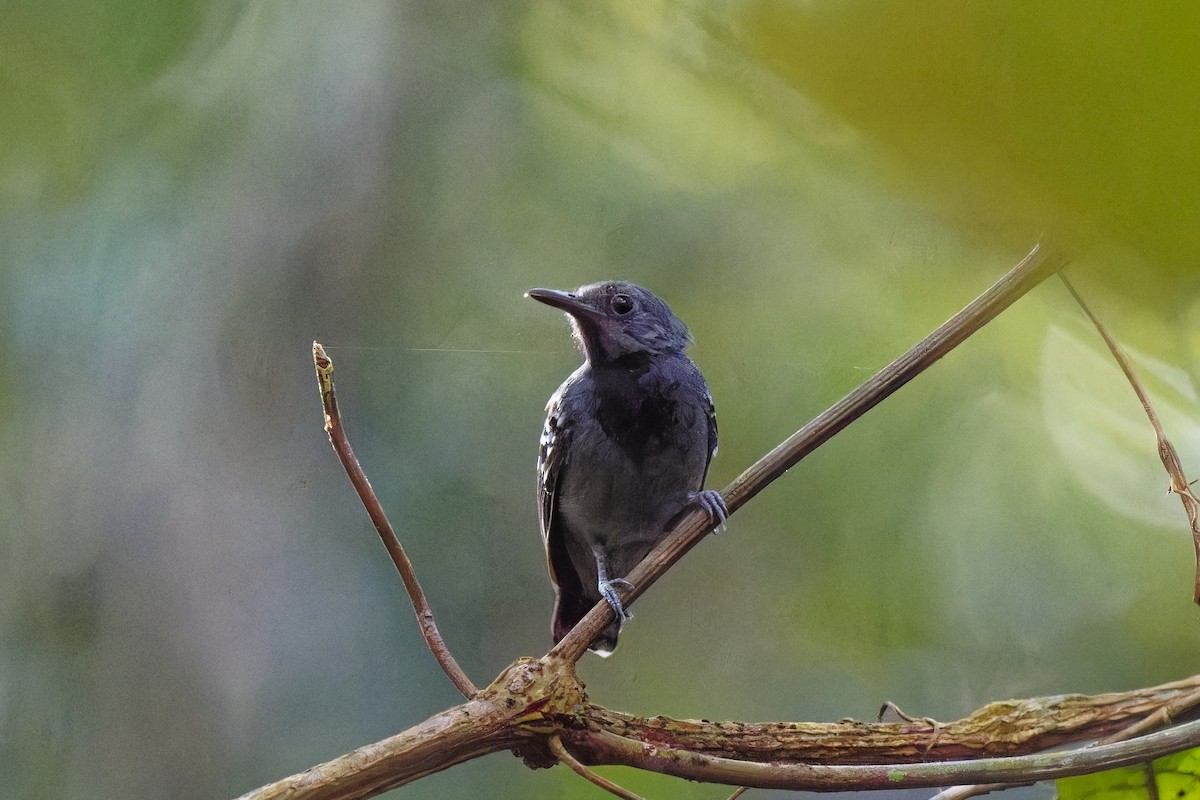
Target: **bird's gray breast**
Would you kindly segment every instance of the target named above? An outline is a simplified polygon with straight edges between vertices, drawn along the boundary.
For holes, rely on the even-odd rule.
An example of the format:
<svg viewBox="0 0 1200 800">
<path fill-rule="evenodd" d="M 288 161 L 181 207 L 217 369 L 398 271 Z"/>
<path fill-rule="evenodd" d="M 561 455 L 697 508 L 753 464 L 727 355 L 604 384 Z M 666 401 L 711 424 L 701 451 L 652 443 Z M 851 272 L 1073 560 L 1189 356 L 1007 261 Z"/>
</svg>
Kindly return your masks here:
<svg viewBox="0 0 1200 800">
<path fill-rule="evenodd" d="M 699 489 L 708 459 L 707 392 L 702 383 L 697 387 L 670 374 L 633 375 L 625 384 L 605 387 L 592 380 L 580 381 L 564 402 L 580 405 L 578 419 L 589 419 L 588 424 L 576 426 L 559 487 L 558 508 L 564 523 L 585 541 L 607 550 L 617 542 L 623 547 L 658 542 L 671 518 L 688 502 L 688 493 Z"/>
</svg>

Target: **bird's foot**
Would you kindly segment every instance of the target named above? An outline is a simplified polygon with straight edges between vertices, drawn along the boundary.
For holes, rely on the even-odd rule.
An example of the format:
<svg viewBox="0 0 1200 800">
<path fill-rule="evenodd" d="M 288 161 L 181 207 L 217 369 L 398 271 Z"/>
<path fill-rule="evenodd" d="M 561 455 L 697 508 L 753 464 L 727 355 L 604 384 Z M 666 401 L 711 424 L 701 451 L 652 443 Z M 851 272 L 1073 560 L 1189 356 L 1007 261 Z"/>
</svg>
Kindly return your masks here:
<svg viewBox="0 0 1200 800">
<path fill-rule="evenodd" d="M 708 513 L 711 522 L 715 525 L 714 532 L 723 532 L 727 526 L 728 512 L 724 498 L 717 490 L 710 490 L 689 493 L 689 502 L 697 504 Z"/>
<path fill-rule="evenodd" d="M 601 595 L 611 606 L 620 625 L 632 618 L 632 614 L 626 611 L 615 587 L 633 589 L 633 584 L 622 578 L 610 580 L 604 579 L 599 581 L 598 588 Z"/>
</svg>

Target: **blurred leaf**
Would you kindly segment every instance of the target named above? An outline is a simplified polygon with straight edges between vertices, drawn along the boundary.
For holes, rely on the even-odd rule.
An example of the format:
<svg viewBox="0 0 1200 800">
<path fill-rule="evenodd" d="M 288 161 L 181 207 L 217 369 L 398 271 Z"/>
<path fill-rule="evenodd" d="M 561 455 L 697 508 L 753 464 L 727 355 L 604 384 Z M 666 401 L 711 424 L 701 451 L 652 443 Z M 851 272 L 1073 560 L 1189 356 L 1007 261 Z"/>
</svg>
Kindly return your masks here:
<svg viewBox="0 0 1200 800">
<path fill-rule="evenodd" d="M 743 17 L 751 49 L 760 60 L 796 88 L 871 136 L 898 156 L 889 160 L 890 178 L 913 187 L 963 224 L 997 231 L 1040 231 L 1081 242 L 1116 241 L 1151 255 L 1153 269 L 1184 283 L 1169 289 L 1136 273 L 1109 272 L 1108 279 L 1133 296 L 1183 297 L 1200 285 L 1194 254 L 1200 250 L 1200 162 L 1192 156 L 1199 144 L 1200 82 L 1195 80 L 1195 41 L 1200 31 L 1200 5 L 1184 0 L 1151 4 L 1113 3 L 1096 6 L 1026 2 L 966 4 L 939 0 L 921 4 L 854 2 L 833 4 L 756 2 Z"/>
<path fill-rule="evenodd" d="M 1110 770 L 1103 772 L 1061 779 L 1056 782 L 1059 800 L 1166 800 L 1200 800 L 1200 749 L 1193 749 L 1158 759 L 1147 765 Z M 1150 779 L 1154 780 L 1153 790 L 1147 785 Z"/>
<path fill-rule="evenodd" d="M 1082 322 L 1068 329 L 1054 325 L 1048 329 L 1042 349 L 1041 368 L 1043 416 L 1052 441 L 1062 461 L 1079 484 L 1096 500 L 1125 517 L 1171 529 L 1177 529 L 1186 522 L 1177 500 L 1165 493 L 1169 481 L 1158 460 L 1153 430 L 1135 394 L 1095 331 Z M 1172 441 L 1183 456 L 1185 469 L 1189 466 L 1188 454 L 1200 453 L 1200 399 L 1187 372 L 1137 351 L 1128 352 Z"/>
</svg>

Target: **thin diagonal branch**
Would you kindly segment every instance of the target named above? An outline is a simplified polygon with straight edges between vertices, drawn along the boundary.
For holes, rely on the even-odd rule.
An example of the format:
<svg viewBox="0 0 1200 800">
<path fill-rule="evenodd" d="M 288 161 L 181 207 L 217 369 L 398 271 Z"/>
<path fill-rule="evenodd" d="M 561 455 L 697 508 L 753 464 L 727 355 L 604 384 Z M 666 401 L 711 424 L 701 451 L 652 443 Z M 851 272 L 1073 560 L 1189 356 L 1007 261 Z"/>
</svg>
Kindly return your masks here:
<svg viewBox="0 0 1200 800">
<path fill-rule="evenodd" d="M 992 792 L 1034 785 L 1032 781 L 1022 783 L 1003 783 L 969 784 L 958 785 L 949 787 L 931 796 L 929 800 L 965 800 L 971 797 L 981 796 Z"/>
<path fill-rule="evenodd" d="M 1065 266 L 1065 259 L 1044 253 L 1040 246 L 1036 246 L 1021 262 L 975 300 L 902 355 L 803 427 L 746 470 L 723 491 L 729 514 L 733 513 L 807 455 L 915 377 L 985 325 L 1039 283 Z M 622 593 L 622 599 L 628 605 L 713 528 L 707 514 L 696 511 L 684 517 L 670 534 L 626 577 L 632 588 Z M 614 618 L 607 602 L 600 601 L 552 651 L 552 655 L 577 661 L 598 632 Z"/>
<path fill-rule="evenodd" d="M 618 785 L 588 768 L 567 751 L 559 736 L 556 734 L 549 737 L 548 744 L 551 751 L 558 760 L 582 777 L 600 788 L 626 800 L 645 800 L 642 797 Z"/>
<path fill-rule="evenodd" d="M 1184 471 L 1176 449 L 1167 437 L 1147 393 L 1134 372 L 1131 364 L 1119 346 L 1065 275 L 1059 274 L 1063 283 L 1099 333 L 1136 394 L 1154 430 L 1159 457 L 1171 481 L 1169 491 L 1178 495 L 1182 503 L 1191 528 L 1196 560 L 1196 573 L 1193 590 L 1193 601 L 1200 606 L 1200 500 L 1193 492 Z"/>
<path fill-rule="evenodd" d="M 724 492 L 730 513 L 734 512 L 799 461 L 936 362 L 984 326 L 1034 287 L 1064 267 L 1066 258 L 1043 252 L 1039 244 L 1007 273 L 977 298 L 907 351 L 791 436 L 735 479 Z"/>
<path fill-rule="evenodd" d="M 320 343 L 313 341 L 313 358 L 324 411 L 325 428 L 334 449 L 401 577 L 413 606 L 422 634 L 431 652 L 453 684 L 467 699 L 475 696 L 479 691 L 455 660 L 440 633 L 430 606 L 417 578 L 412 564 L 396 535 L 350 445 L 341 422 L 332 378 L 333 364 Z"/>
</svg>

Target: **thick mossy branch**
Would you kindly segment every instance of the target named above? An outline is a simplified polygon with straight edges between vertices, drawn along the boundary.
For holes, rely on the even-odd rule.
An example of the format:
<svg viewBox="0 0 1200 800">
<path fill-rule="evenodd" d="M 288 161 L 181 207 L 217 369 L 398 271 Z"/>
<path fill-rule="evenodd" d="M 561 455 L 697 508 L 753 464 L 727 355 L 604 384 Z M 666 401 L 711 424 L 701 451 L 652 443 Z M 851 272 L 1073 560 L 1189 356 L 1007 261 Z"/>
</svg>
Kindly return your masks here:
<svg viewBox="0 0 1200 800">
<path fill-rule="evenodd" d="M 749 761 L 839 764 L 896 764 L 1029 754 L 1071 743 L 1103 737 L 1147 716 L 1173 700 L 1200 689 L 1200 675 L 1183 681 L 1122 693 L 1062 696 L 992 702 L 960 720 L 933 725 L 923 720 L 877 723 L 846 721 L 835 723 L 757 723 L 678 720 L 660 716 L 644 718 L 589 705 L 585 712 L 587 728 L 659 746 Z M 567 742 L 586 740 L 566 735 Z"/>
</svg>

